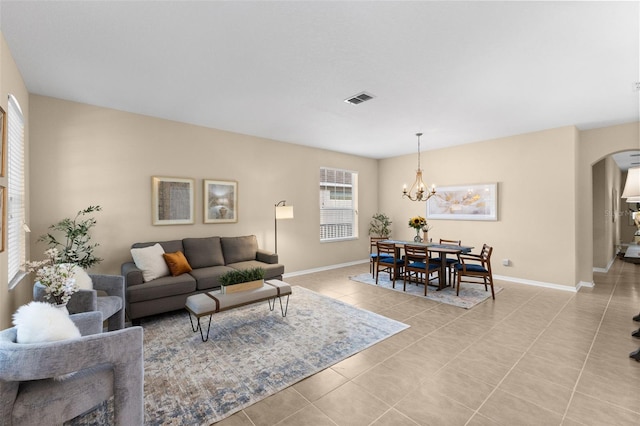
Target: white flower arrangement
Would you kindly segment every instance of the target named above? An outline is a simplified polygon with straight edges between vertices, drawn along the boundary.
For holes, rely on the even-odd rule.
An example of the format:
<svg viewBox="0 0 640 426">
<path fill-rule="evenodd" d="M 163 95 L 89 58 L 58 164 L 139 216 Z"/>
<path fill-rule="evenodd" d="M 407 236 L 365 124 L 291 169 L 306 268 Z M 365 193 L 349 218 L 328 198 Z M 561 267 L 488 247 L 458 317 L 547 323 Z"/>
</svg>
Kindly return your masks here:
<svg viewBox="0 0 640 426">
<path fill-rule="evenodd" d="M 35 272 L 35 280 L 40 282 L 45 287 L 46 293 L 46 298 L 56 304 L 66 304 L 72 295 L 77 292 L 79 288 L 74 277 L 73 264 L 63 263 L 59 263 L 60 257 L 58 250 L 54 247 L 45 251 L 46 259 L 39 261 L 29 261 L 25 263 L 25 268 L 26 272 Z"/>
</svg>

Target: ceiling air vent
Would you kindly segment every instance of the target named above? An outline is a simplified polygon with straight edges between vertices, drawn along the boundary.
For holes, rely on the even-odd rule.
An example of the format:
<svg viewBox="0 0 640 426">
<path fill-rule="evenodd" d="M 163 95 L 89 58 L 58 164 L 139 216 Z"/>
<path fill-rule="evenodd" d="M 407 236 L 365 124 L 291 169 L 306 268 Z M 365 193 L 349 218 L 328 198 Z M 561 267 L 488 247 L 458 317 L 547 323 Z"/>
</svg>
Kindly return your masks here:
<svg viewBox="0 0 640 426">
<path fill-rule="evenodd" d="M 374 96 L 365 92 L 361 92 L 361 93 L 355 95 L 351 97 L 344 100 L 344 101 L 353 105 L 357 105 L 364 102 L 374 98 Z"/>
</svg>

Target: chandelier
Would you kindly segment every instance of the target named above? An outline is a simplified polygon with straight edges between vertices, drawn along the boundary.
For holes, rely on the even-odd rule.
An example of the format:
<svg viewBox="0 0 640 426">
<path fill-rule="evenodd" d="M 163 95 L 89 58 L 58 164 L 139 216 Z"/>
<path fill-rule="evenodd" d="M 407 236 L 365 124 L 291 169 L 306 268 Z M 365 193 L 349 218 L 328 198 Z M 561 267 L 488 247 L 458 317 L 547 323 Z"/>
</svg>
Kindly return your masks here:
<svg viewBox="0 0 640 426">
<path fill-rule="evenodd" d="M 405 183 L 403 190 L 403 198 L 408 198 L 412 201 L 426 201 L 434 195 L 436 194 L 435 185 L 432 185 L 431 189 L 427 190 L 422 178 L 422 171 L 420 161 L 420 138 L 422 135 L 422 133 L 416 133 L 418 140 L 418 167 L 416 173 L 415 181 L 414 182 L 408 191 Z"/>
</svg>

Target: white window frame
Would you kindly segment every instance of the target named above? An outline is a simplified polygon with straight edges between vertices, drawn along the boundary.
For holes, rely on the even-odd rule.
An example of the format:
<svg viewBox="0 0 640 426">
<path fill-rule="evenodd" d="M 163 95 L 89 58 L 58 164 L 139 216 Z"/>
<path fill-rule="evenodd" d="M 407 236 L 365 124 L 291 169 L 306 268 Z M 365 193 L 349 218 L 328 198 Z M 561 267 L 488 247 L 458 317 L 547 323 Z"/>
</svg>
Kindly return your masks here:
<svg viewBox="0 0 640 426">
<path fill-rule="evenodd" d="M 13 95 L 9 95 L 7 117 L 8 154 L 7 159 L 8 166 L 7 205 L 7 239 L 8 265 L 7 269 L 9 288 L 14 288 L 26 274 L 23 268 L 26 259 L 26 241 L 25 228 L 26 224 L 25 205 L 26 196 L 25 185 L 25 152 L 24 129 L 24 117 L 18 101 Z"/>
<path fill-rule="evenodd" d="M 319 207 L 320 223 L 319 236 L 321 242 L 331 242 L 358 239 L 358 173 L 354 171 L 321 166 L 319 184 Z M 350 198 L 339 200 L 341 192 L 343 196 L 350 196 Z"/>
</svg>

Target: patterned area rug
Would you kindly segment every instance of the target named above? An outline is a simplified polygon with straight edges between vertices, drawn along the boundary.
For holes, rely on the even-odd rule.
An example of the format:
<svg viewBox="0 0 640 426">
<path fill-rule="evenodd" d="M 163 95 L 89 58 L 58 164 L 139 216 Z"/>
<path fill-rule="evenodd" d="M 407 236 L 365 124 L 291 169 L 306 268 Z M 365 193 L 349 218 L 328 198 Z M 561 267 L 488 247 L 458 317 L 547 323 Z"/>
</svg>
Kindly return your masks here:
<svg viewBox="0 0 640 426">
<path fill-rule="evenodd" d="M 491 290 L 485 291 L 483 285 L 466 284 L 462 282 L 459 296 L 456 295 L 456 291 L 451 287 L 447 287 L 437 292 L 437 286 L 428 286 L 426 299 L 467 309 L 469 309 L 491 297 Z M 387 272 L 380 272 L 378 282 L 378 286 L 402 292 L 403 290 L 403 280 L 396 280 L 395 290 Z M 424 285 L 407 281 L 406 288 L 406 293 L 420 297 L 424 297 Z M 372 285 L 376 285 L 375 278 L 372 278 L 371 272 L 349 277 L 352 280 Z M 494 283 L 494 291 L 497 295 L 503 289 Z"/>
<path fill-rule="evenodd" d="M 267 301 L 214 315 L 208 342 L 202 342 L 200 334 L 192 332 L 187 311 L 156 316 L 142 321 L 144 332 L 145 376 L 145 425 L 207 425 L 220 420 L 407 328 L 404 324 L 294 285 L 286 317 L 282 318 L 278 302 L 274 311 L 269 311 Z M 71 424 L 95 424 L 99 414 L 93 413 Z"/>
</svg>

